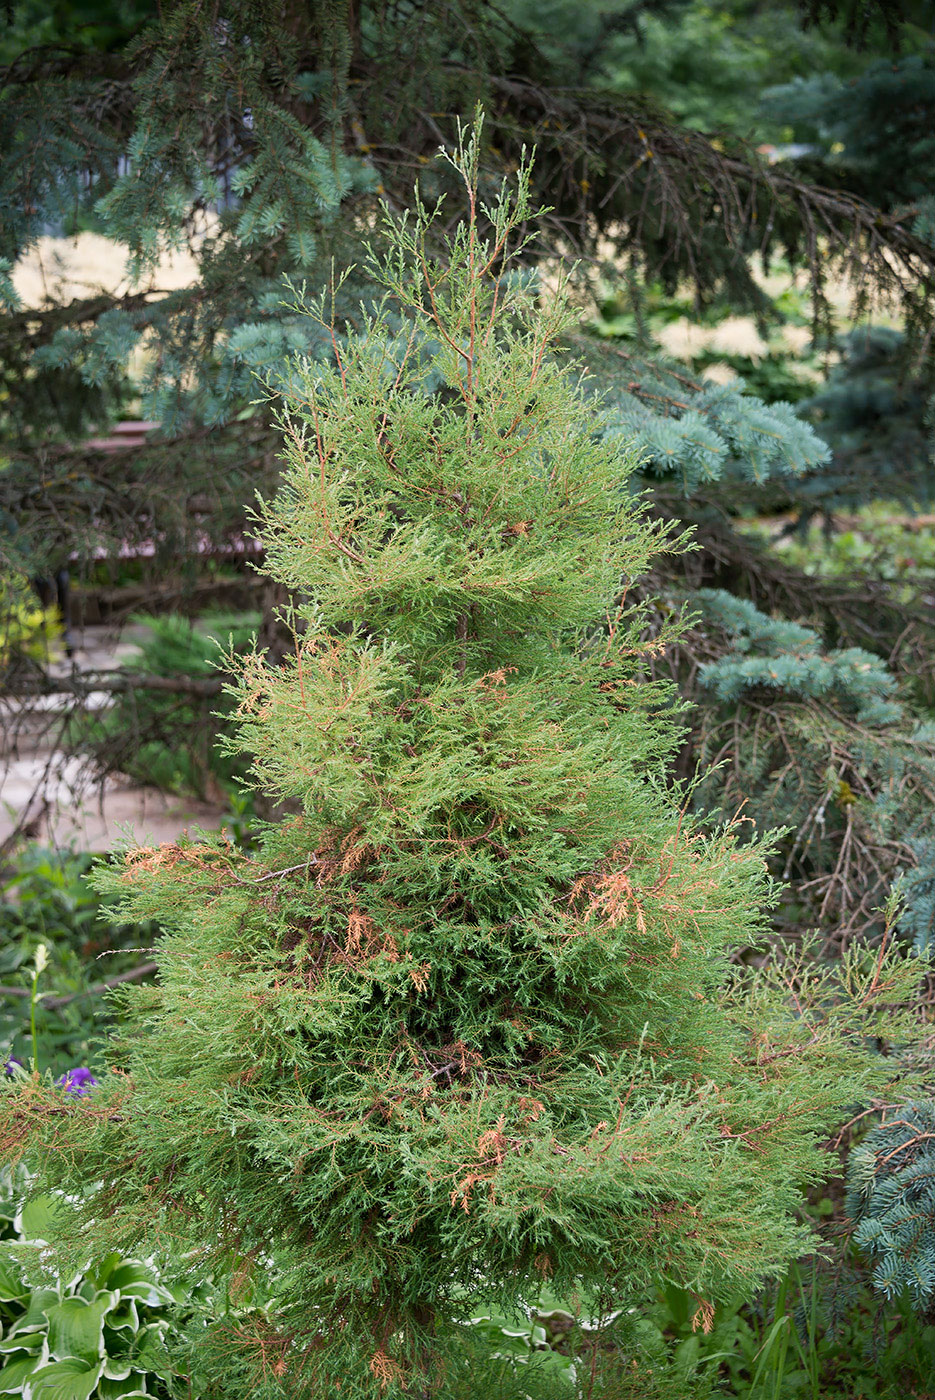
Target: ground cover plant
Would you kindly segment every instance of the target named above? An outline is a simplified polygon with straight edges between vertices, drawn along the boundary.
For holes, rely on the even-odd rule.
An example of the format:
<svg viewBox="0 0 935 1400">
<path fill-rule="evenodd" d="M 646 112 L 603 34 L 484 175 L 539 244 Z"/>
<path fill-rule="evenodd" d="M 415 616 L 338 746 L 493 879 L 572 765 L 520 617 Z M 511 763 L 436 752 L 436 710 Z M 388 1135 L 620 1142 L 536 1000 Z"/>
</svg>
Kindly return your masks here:
<svg viewBox="0 0 935 1400">
<path fill-rule="evenodd" d="M 593 389 L 556 352 L 574 314 L 559 295 L 542 299 L 511 263 L 530 216 L 528 168 L 487 208 L 479 198 L 478 144 L 468 142 L 453 161 L 469 211 L 438 260 L 431 252 L 438 212 L 387 222 L 368 272 L 386 296 L 338 341 L 329 315 L 335 293 L 295 301 L 332 341 L 330 361 L 293 358 L 273 392 L 284 443 L 283 486 L 260 513 L 269 576 L 303 601 L 287 614 L 294 650 L 276 667 L 259 652 L 232 661 L 235 732 L 227 747 L 249 757 L 254 787 L 287 808 L 246 853 L 221 836 L 125 850 L 98 879 L 128 918 L 161 920 L 160 984 L 119 994 L 130 1031 L 111 1040 L 99 1082 L 63 1106 L 62 1089 L 37 1076 L 11 1076 L 0 1104 L 0 1145 L 30 1158 L 42 1189 L 65 1188 L 55 1230 L 63 1261 L 86 1250 L 184 1248 L 236 1281 L 275 1275 L 276 1292 L 264 1309 L 206 1328 L 200 1352 L 204 1394 L 386 1396 L 477 1394 L 470 1322 L 482 1300 L 519 1317 L 543 1288 L 625 1317 L 662 1275 L 694 1297 L 697 1326 L 709 1326 L 715 1303 L 781 1274 L 810 1240 L 798 1213 L 802 1187 L 827 1170 L 821 1139 L 847 1106 L 889 1083 L 901 1066 L 872 1049 L 878 1039 L 910 1036 L 900 1012 L 917 974 L 885 938 L 871 957 L 858 947 L 829 969 L 788 965 L 754 980 L 729 969 L 731 948 L 760 941 L 774 895 L 759 842 L 741 843 L 731 825 L 705 832 L 664 777 L 682 729 L 673 687 L 645 676 L 658 636 L 643 641 L 645 613 L 619 600 L 653 555 L 676 544 L 626 490 L 634 462 L 613 433 L 595 431 Z M 633 1383 L 632 1353 L 593 1348 L 587 1394 L 624 1395 Z"/>
<path fill-rule="evenodd" d="M 56 653 L 61 629 L 54 609 L 42 607 L 30 586 L 28 579 L 12 571 L 2 571 L 0 575 L 0 675 L 7 681 L 14 667 L 46 661 Z"/>
<path fill-rule="evenodd" d="M 179 1327 L 191 1307 L 184 1286 L 168 1287 L 149 1263 L 112 1253 L 66 1277 L 56 1274 L 42 1258 L 55 1207 L 55 1198 L 39 1196 L 28 1202 L 29 1178 L 22 1170 L 0 1170 L 0 1394 L 31 1400 L 126 1400 L 130 1397 L 151 1396 L 167 1400 L 180 1393 L 165 1334 Z"/>
</svg>

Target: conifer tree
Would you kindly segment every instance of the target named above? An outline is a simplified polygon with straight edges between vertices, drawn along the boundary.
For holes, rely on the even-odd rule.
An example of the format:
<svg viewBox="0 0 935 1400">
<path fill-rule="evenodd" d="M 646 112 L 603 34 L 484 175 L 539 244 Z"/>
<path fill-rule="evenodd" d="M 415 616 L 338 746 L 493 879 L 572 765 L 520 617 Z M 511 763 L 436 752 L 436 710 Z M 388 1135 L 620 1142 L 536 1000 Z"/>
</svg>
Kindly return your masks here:
<svg viewBox="0 0 935 1400">
<path fill-rule="evenodd" d="M 541 303 L 513 266 L 529 208 L 529 165 L 489 209 L 479 203 L 477 141 L 455 157 L 469 212 L 440 261 L 430 256 L 433 210 L 388 225 L 370 269 L 386 296 L 333 351 L 331 362 L 294 358 L 276 390 L 286 454 L 281 492 L 261 509 L 269 573 L 307 601 L 293 613 L 294 653 L 280 668 L 253 654 L 233 682 L 238 746 L 251 756 L 253 784 L 293 807 L 247 854 L 214 837 L 152 849 L 130 846 L 100 878 L 132 918 L 163 920 L 159 985 L 122 994 L 135 1031 L 110 1047 L 100 1085 L 73 1104 L 35 1077 L 10 1081 L 0 1102 L 0 1146 L 30 1153 L 44 1185 L 68 1186 L 58 1227 L 77 1247 L 185 1241 L 235 1281 L 254 1271 L 277 1271 L 276 1310 L 239 1316 L 232 1330 L 258 1357 L 249 1393 L 326 1397 L 445 1395 L 445 1367 L 467 1299 L 484 1293 L 516 1308 L 542 1285 L 634 1300 L 661 1275 L 697 1292 L 702 1321 L 715 1300 L 777 1272 L 808 1240 L 795 1215 L 801 1184 L 822 1173 L 821 1131 L 882 1072 L 859 1047 L 880 1027 L 905 971 L 881 953 L 862 982 L 857 959 L 846 961 L 834 990 L 803 973 L 793 984 L 794 1015 L 766 984 L 726 986 L 730 948 L 758 940 L 771 894 L 762 851 L 727 828 L 706 836 L 663 781 L 664 763 L 680 736 L 670 688 L 644 679 L 640 613 L 614 601 L 667 540 L 624 489 L 633 463 L 595 424 L 587 385 L 553 353 L 572 315 L 560 294 Z M 319 302 L 299 301 L 328 333 L 334 289 Z"/>
</svg>

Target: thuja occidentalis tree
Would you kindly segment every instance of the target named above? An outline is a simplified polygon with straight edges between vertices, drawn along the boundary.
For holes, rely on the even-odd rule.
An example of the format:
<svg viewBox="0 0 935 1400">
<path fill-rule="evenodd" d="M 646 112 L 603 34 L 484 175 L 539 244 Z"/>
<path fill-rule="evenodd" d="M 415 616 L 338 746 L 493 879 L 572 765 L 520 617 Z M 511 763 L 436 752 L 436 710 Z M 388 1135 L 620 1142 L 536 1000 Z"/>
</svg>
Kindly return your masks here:
<svg viewBox="0 0 935 1400">
<path fill-rule="evenodd" d="M 100 877 L 134 919 L 161 918 L 160 985 L 122 993 L 133 1033 L 109 1046 L 108 1071 L 90 1096 L 65 1106 L 55 1088 L 21 1077 L 0 1099 L 0 1143 L 34 1163 L 42 1186 L 67 1186 L 58 1228 L 78 1251 L 119 1241 L 156 1251 L 170 1239 L 198 1249 L 207 1269 L 277 1274 L 276 1303 L 265 1313 L 241 1312 L 223 1336 L 255 1353 L 250 1393 L 352 1397 L 447 1394 L 464 1311 L 482 1295 L 518 1309 L 541 1287 L 636 1301 L 663 1275 L 696 1292 L 701 1323 L 717 1299 L 778 1272 L 808 1241 L 796 1214 L 802 1184 L 824 1173 L 820 1137 L 841 1109 L 880 1083 L 880 1063 L 861 1048 L 882 1031 L 905 968 L 881 952 L 863 977 L 855 953 L 830 984 L 800 970 L 750 985 L 728 979 L 730 949 L 759 939 L 771 893 L 761 849 L 728 829 L 705 836 L 664 777 L 680 731 L 670 688 L 645 679 L 641 616 L 618 600 L 655 552 L 673 545 L 625 491 L 632 463 L 596 425 L 588 388 L 553 350 L 573 318 L 560 293 L 545 300 L 510 267 L 529 207 L 528 165 L 483 208 L 473 139 L 454 156 L 470 207 L 439 264 L 425 250 L 435 210 L 386 224 L 371 264 L 386 300 L 334 339 L 333 363 L 293 360 L 277 389 L 285 445 L 282 489 L 261 510 L 269 574 L 295 595 L 293 657 L 274 668 L 258 653 L 236 663 L 237 745 L 252 757 L 252 781 L 287 808 L 248 854 L 213 836 L 156 849 L 131 846 Z M 217 1355 L 216 1394 L 235 1365 L 232 1350 Z M 329 325 L 330 295 L 307 308 Z"/>
</svg>

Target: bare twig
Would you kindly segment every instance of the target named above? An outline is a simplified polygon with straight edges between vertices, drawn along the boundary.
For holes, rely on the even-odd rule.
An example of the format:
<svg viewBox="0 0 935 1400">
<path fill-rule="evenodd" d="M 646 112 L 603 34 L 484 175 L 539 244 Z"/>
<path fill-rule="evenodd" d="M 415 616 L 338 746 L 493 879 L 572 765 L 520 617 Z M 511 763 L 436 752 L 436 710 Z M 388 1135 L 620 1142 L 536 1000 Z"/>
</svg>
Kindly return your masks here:
<svg viewBox="0 0 935 1400">
<path fill-rule="evenodd" d="M 102 994 L 120 985 L 139 981 L 157 970 L 158 964 L 151 961 L 112 977 L 81 991 L 63 995 L 52 996 L 40 994 L 43 1006 L 50 1010 L 58 1010 L 76 1000 L 91 996 Z M 12 986 L 0 986 L 0 996 L 14 998 L 29 998 L 31 994 L 29 989 Z"/>
</svg>

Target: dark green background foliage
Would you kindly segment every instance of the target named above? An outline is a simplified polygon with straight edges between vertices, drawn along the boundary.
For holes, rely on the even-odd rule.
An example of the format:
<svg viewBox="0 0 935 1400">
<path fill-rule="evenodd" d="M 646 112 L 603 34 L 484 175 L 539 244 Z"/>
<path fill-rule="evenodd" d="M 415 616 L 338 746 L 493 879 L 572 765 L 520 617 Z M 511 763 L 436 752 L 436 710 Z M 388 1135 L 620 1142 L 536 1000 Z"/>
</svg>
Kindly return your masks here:
<svg viewBox="0 0 935 1400">
<path fill-rule="evenodd" d="M 113 705 L 101 714 L 75 713 L 63 742 L 71 752 L 95 759 L 102 766 L 116 768 L 138 782 L 203 798 L 235 791 L 245 766 L 218 752 L 218 737 L 229 721 L 230 706 L 223 695 L 161 692 L 140 688 L 116 697 Z M 183 677 L 196 683 L 218 677 L 224 648 L 236 655 L 247 650 L 259 627 L 260 616 L 203 614 L 195 626 L 189 618 L 170 616 L 133 619 L 149 629 L 128 669 L 142 676 Z"/>
<path fill-rule="evenodd" d="M 654 97 L 634 94 L 615 54 L 639 33 L 650 50 L 669 49 L 653 24 L 698 25 L 715 42 L 726 21 L 703 6 L 536 7 L 535 14 L 462 0 L 444 6 L 322 3 L 273 5 L 256 0 L 229 0 L 216 15 L 188 2 L 166 6 L 159 16 L 128 10 L 65 11 L 62 48 L 24 49 L 45 32 L 28 10 L 21 18 L 20 45 L 0 91 L 0 124 L 7 156 L 0 168 L 0 256 L 14 259 L 44 227 L 90 223 L 127 245 L 133 269 L 144 271 L 162 247 L 190 246 L 201 274 L 193 287 L 156 298 L 142 284 L 30 313 L 12 310 L 0 325 L 0 362 L 6 390 L 3 412 L 14 461 L 0 483 L 0 505 L 18 520 L 10 548 L 60 558 L 102 533 L 177 544 L 197 530 L 222 537 L 238 523 L 244 501 L 273 475 L 275 443 L 267 413 L 253 406 L 255 378 L 294 349 L 328 360 L 329 342 L 282 303 L 282 274 L 321 284 L 332 258 L 350 263 L 383 195 L 405 208 L 417 175 L 429 201 L 446 186 L 457 210 L 457 189 L 429 158 L 479 97 L 490 113 L 483 179 L 494 180 L 516 163 L 523 142 L 538 148 L 535 182 L 552 213 L 525 261 L 576 252 L 617 280 L 659 276 L 670 290 L 686 278 L 702 302 L 725 295 L 768 316 L 770 304 L 750 274 L 749 254 L 785 252 L 810 271 L 819 312 L 823 279 L 834 266 L 850 267 L 865 290 L 878 283 L 905 304 L 914 327 L 925 313 L 935 261 L 926 239 L 846 193 L 829 195 L 784 169 L 773 171 L 726 133 L 716 142 L 676 124 Z M 616 387 L 637 400 L 662 467 L 689 486 L 721 475 L 723 455 L 701 430 L 711 407 L 689 382 L 661 395 L 651 364 L 617 364 Z M 789 417 L 741 396 L 729 406 L 738 437 L 754 442 L 765 427 L 776 443 L 767 472 L 814 471 L 824 460 Z M 164 438 L 113 463 L 77 446 L 82 430 L 128 410 L 128 394 L 138 394 L 140 413 L 161 422 Z M 339 316 L 353 317 L 364 287 L 349 283 Z M 150 346 L 138 384 L 127 382 L 129 357 Z M 841 44 L 816 42 L 811 67 Z M 797 13 L 790 8 L 781 21 L 797 34 Z"/>
<path fill-rule="evenodd" d="M 77 1065 L 97 1062 L 100 1039 L 113 1024 L 107 1005 L 99 995 L 89 995 L 89 989 L 146 961 L 159 926 L 119 921 L 112 902 L 101 898 L 90 886 L 86 878 L 93 862 L 91 856 L 31 847 L 21 853 L 16 871 L 4 878 L 0 908 L 0 981 L 25 990 L 30 986 L 36 949 L 41 942 L 50 951 L 49 967 L 40 980 L 37 1024 L 42 1048 L 41 1067 L 57 1076 Z M 28 1065 L 31 1054 L 29 1001 L 26 996 L 4 996 L 0 1018 L 0 1051 Z M 49 998 L 64 1004 L 46 1007 Z"/>
<path fill-rule="evenodd" d="M 878 931 L 890 884 L 917 861 L 931 871 L 933 848 L 932 794 L 935 789 L 935 725 L 918 724 L 894 697 L 897 683 L 877 657 L 858 648 L 826 650 L 811 629 L 765 616 L 750 604 L 721 591 L 701 590 L 692 595 L 707 645 L 717 654 L 701 666 L 696 681 L 710 699 L 699 715 L 696 739 L 701 775 L 695 796 L 700 810 L 728 818 L 743 809 L 758 826 L 786 824 L 788 832 L 779 845 L 776 874 L 790 884 L 786 923 L 793 929 L 806 923 L 828 931 L 829 942 Z M 924 952 L 935 936 L 931 880 L 916 873 L 905 885 L 904 925 Z"/>
</svg>

